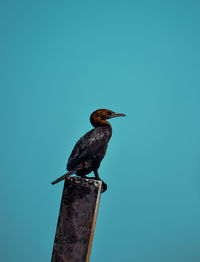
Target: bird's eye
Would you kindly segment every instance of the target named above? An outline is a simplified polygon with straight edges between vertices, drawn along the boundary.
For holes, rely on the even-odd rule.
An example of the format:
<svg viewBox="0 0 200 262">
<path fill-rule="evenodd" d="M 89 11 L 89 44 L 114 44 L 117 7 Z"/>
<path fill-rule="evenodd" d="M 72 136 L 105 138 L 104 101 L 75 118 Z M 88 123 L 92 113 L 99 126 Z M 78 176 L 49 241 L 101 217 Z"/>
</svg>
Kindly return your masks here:
<svg viewBox="0 0 200 262">
<path fill-rule="evenodd" d="M 108 115 L 112 115 L 112 112 L 108 111 L 107 115 L 108 113 Z"/>
</svg>

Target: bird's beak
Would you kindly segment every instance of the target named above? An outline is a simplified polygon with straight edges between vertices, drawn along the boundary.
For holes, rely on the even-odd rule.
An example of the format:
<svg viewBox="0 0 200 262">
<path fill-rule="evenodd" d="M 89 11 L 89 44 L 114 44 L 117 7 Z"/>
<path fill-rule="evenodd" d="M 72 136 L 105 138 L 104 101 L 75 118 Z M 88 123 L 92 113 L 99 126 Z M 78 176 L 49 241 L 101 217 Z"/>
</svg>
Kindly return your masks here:
<svg viewBox="0 0 200 262">
<path fill-rule="evenodd" d="M 119 117 L 123 117 L 127 115 L 120 113 L 113 113 L 110 117 L 109 115 L 109 120 L 110 118 Z"/>
</svg>

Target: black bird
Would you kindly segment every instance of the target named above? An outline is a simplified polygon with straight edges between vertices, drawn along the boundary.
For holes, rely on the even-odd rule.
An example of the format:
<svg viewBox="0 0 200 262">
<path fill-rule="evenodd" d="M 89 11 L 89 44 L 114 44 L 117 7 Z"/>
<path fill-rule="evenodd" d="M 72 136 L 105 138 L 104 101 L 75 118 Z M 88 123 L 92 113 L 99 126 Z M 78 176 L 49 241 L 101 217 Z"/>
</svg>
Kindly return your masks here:
<svg viewBox="0 0 200 262">
<path fill-rule="evenodd" d="M 90 121 L 94 128 L 81 137 L 76 144 L 68 160 L 67 169 L 69 172 L 52 182 L 53 185 L 63 180 L 69 176 L 75 174 L 79 176 L 84 177 L 88 174 L 93 171 L 96 179 L 101 180 L 98 173 L 98 169 L 102 160 L 104 157 L 107 149 L 108 143 L 112 135 L 112 128 L 110 124 L 107 120 L 112 118 L 121 116 L 125 116 L 125 114 L 118 114 L 110 110 L 104 109 L 98 109 L 92 113 L 90 117 Z M 103 193 L 107 189 L 107 185 L 103 181 Z"/>
</svg>

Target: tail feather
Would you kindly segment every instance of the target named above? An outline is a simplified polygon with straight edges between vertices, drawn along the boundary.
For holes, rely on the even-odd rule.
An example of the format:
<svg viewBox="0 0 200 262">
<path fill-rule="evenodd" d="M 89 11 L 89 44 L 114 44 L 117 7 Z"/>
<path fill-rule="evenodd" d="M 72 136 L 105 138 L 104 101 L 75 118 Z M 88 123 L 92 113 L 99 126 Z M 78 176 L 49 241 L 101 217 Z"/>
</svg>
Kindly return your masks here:
<svg viewBox="0 0 200 262">
<path fill-rule="evenodd" d="M 50 183 L 53 185 L 65 179 L 70 176 L 70 175 L 75 174 L 76 171 L 74 170 L 72 170 L 68 172 L 62 176 Z"/>
</svg>

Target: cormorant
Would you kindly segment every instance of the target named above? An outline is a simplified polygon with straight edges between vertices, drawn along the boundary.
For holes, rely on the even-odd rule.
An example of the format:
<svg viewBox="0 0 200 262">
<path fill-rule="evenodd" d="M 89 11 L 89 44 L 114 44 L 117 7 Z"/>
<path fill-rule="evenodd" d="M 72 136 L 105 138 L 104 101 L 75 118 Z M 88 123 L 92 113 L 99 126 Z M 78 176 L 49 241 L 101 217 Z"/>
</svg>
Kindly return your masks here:
<svg viewBox="0 0 200 262">
<path fill-rule="evenodd" d="M 108 143 L 112 135 L 112 128 L 110 124 L 107 120 L 112 118 L 121 116 L 125 116 L 125 114 L 118 114 L 110 110 L 106 109 L 98 109 L 92 113 L 90 117 L 90 121 L 94 128 L 81 137 L 76 144 L 68 160 L 67 169 L 69 172 L 52 182 L 53 185 L 63 180 L 69 176 L 75 174 L 79 176 L 84 177 L 88 174 L 93 171 L 96 179 L 101 180 L 98 173 L 98 169 L 102 160 L 104 157 L 107 149 Z M 103 184 L 103 188 L 102 193 L 107 189 L 107 185 L 102 180 Z"/>
</svg>

